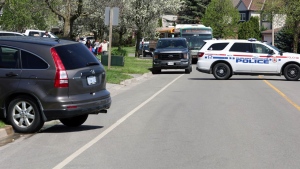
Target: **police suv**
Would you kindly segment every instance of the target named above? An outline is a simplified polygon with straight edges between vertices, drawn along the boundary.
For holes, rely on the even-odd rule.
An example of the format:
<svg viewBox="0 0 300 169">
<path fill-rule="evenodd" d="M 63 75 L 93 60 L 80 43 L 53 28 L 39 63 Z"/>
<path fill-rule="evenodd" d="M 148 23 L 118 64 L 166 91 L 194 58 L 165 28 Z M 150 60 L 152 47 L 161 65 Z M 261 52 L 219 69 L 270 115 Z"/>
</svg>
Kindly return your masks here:
<svg viewBox="0 0 300 169">
<path fill-rule="evenodd" d="M 197 70 L 204 73 L 213 74 L 216 79 L 224 80 L 228 79 L 233 75 L 274 75 L 279 76 L 284 75 L 285 78 L 290 81 L 297 81 L 300 77 L 300 54 L 288 53 L 284 53 L 275 47 L 259 41 L 253 39 L 247 40 L 206 40 L 205 43 L 201 49 L 198 54 Z"/>
</svg>

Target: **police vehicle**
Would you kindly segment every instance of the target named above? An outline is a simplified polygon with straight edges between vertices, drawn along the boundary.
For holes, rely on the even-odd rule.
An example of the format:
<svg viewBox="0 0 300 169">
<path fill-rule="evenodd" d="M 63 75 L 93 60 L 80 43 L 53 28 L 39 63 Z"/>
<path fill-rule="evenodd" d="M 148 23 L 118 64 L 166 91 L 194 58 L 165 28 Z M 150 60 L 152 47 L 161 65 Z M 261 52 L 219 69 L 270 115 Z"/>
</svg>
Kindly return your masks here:
<svg viewBox="0 0 300 169">
<path fill-rule="evenodd" d="M 233 75 L 272 75 L 279 76 L 284 75 L 285 78 L 290 81 L 297 81 L 300 77 L 300 54 L 288 53 L 284 53 L 275 47 L 266 43 L 261 42 L 254 39 L 250 39 L 248 40 L 206 40 L 204 45 L 198 53 L 197 70 L 204 73 L 213 74 L 216 79 L 224 80 L 228 79 Z"/>
</svg>

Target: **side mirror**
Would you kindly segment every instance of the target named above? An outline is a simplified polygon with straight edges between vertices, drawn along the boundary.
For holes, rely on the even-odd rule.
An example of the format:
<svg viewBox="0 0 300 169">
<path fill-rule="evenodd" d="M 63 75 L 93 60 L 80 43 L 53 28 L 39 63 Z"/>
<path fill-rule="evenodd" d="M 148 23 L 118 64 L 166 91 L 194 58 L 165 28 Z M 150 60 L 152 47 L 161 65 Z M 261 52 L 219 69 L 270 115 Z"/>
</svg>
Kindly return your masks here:
<svg viewBox="0 0 300 169">
<path fill-rule="evenodd" d="M 280 49 L 279 53 L 282 57 L 283 54 L 283 51 L 281 50 Z"/>
<path fill-rule="evenodd" d="M 273 50 L 269 50 L 268 54 L 269 54 L 273 55 L 274 53 L 274 51 Z"/>
</svg>

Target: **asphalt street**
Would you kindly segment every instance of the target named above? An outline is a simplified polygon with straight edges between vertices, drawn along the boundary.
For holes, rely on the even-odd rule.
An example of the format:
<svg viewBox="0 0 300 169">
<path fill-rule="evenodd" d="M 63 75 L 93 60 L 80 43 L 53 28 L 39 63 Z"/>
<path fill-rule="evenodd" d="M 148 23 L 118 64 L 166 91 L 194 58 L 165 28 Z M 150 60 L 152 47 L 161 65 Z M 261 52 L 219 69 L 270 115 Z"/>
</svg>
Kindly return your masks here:
<svg viewBox="0 0 300 169">
<path fill-rule="evenodd" d="M 133 83 L 115 87 L 112 91 L 112 106 L 107 114 L 91 115 L 85 124 L 77 128 L 68 128 L 59 123 L 29 137 L 23 137 L 7 145 L 0 147 L 0 160 L 1 168 L 93 168 L 167 168 L 193 168 L 214 169 L 218 168 L 227 169 L 241 168 L 252 169 L 267 169 L 300 168 L 300 145 L 298 141 L 300 137 L 300 114 L 299 81 L 295 82 L 286 81 L 284 77 L 248 76 L 234 76 L 228 81 L 215 80 L 212 76 L 195 71 L 195 66 L 191 74 L 185 74 L 181 71 L 164 71 L 160 74 L 147 77 Z"/>
</svg>

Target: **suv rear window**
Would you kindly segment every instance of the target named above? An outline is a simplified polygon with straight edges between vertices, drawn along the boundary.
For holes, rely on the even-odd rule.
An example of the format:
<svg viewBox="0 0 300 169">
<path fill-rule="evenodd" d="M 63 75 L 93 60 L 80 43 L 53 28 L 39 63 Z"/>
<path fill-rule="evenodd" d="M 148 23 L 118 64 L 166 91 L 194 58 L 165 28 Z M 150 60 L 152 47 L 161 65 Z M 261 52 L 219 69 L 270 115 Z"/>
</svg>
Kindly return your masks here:
<svg viewBox="0 0 300 169">
<path fill-rule="evenodd" d="M 214 43 L 216 44 L 212 44 L 208 49 L 209 50 L 222 50 L 230 43 Z"/>
<path fill-rule="evenodd" d="M 63 63 L 66 70 L 69 70 L 81 68 L 88 66 L 89 63 L 99 63 L 99 62 L 92 52 L 83 44 L 81 43 L 77 43 L 75 44 L 71 44 L 59 46 L 55 47 L 55 48 Z"/>
</svg>

